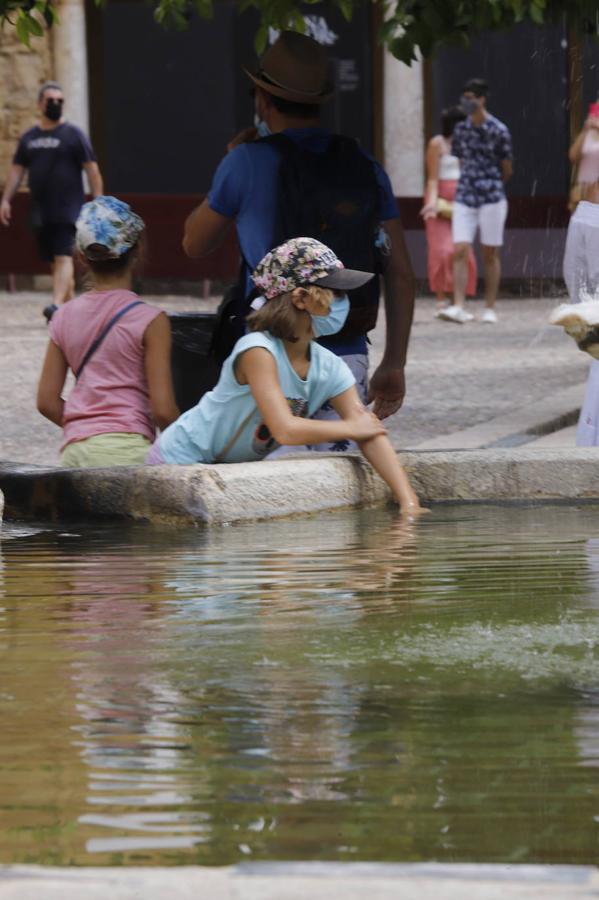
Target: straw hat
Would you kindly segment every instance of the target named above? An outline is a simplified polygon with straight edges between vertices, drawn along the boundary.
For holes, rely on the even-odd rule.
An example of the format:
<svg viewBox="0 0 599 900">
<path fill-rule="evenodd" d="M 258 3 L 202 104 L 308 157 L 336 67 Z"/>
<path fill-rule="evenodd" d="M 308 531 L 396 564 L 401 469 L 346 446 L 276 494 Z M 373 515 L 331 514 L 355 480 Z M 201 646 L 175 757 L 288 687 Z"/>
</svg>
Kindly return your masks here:
<svg viewBox="0 0 599 900">
<path fill-rule="evenodd" d="M 258 72 L 251 72 L 248 68 L 243 69 L 255 84 L 270 94 L 292 102 L 306 104 L 319 104 L 329 100 L 333 93 L 333 87 L 328 75 L 328 63 L 324 48 L 315 40 L 298 32 L 283 31 L 277 40 L 261 57 Z"/>
</svg>

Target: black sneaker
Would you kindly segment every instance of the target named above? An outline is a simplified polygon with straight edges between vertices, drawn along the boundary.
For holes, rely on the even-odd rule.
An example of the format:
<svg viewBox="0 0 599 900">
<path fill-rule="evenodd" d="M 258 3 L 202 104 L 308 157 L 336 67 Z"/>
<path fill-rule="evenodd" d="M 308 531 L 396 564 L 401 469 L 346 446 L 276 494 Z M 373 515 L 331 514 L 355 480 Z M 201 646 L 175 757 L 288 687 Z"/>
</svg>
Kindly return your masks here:
<svg viewBox="0 0 599 900">
<path fill-rule="evenodd" d="M 58 309 L 58 306 L 53 303 L 46 306 L 43 310 L 43 315 L 46 319 L 48 324 L 52 318 L 54 314 Z"/>
</svg>

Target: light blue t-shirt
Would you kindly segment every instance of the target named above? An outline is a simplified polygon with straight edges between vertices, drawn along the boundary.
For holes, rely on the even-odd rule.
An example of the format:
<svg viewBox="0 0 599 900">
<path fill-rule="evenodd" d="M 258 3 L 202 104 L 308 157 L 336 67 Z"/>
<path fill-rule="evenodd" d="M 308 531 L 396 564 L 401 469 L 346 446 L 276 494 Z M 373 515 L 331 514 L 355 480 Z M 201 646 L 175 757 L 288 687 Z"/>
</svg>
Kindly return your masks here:
<svg viewBox="0 0 599 900">
<path fill-rule="evenodd" d="M 165 462 L 173 464 L 211 463 L 215 461 L 245 421 L 242 430 L 222 461 L 229 463 L 261 460 L 279 446 L 262 420 L 249 386 L 239 384 L 234 373 L 234 363 L 239 355 L 251 348 L 262 347 L 272 354 L 276 362 L 281 389 L 288 402 L 293 415 L 305 418 L 312 416 L 326 401 L 339 395 L 355 384 L 355 379 L 344 360 L 315 342 L 311 343 L 311 360 L 306 380 L 301 379 L 290 363 L 282 340 L 274 337 L 267 332 L 254 332 L 246 335 L 237 342 L 231 354 L 224 363 L 218 383 L 214 389 L 203 396 L 197 405 L 183 414 L 160 435 L 159 442 L 160 452 Z"/>
</svg>

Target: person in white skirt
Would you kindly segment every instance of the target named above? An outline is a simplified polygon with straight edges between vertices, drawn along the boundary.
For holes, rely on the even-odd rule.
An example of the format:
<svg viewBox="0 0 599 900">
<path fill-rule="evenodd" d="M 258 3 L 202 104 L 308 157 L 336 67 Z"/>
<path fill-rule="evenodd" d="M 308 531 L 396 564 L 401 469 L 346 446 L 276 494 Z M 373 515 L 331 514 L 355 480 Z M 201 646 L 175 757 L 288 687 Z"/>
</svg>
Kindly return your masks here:
<svg viewBox="0 0 599 900">
<path fill-rule="evenodd" d="M 599 186 L 596 186 L 596 200 L 586 200 L 579 203 L 569 223 L 563 267 L 563 272 L 571 303 L 594 300 L 599 306 Z M 592 360 L 583 403 L 577 429 L 576 446 L 599 446 L 599 360 Z"/>
<path fill-rule="evenodd" d="M 563 272 L 571 303 L 594 301 L 599 303 L 599 104 L 593 102 L 589 109 L 589 114 L 581 133 L 570 148 L 569 157 L 572 164 L 577 166 L 577 183 L 582 200 L 578 203 L 569 223 L 563 266 Z M 576 446 L 599 446 L 599 361 L 594 359 L 591 363 L 585 394 L 577 429 Z"/>
</svg>

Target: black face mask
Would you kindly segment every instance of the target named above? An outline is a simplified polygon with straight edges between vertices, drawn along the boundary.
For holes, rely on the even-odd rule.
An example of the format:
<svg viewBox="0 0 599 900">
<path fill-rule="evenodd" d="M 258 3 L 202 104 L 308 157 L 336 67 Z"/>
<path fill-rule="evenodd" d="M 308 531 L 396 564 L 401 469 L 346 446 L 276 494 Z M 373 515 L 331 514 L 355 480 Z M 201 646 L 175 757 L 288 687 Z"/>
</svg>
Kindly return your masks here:
<svg viewBox="0 0 599 900">
<path fill-rule="evenodd" d="M 62 116 L 63 102 L 62 100 L 48 99 L 45 106 L 44 113 L 47 118 L 52 121 L 59 121 Z"/>
</svg>

